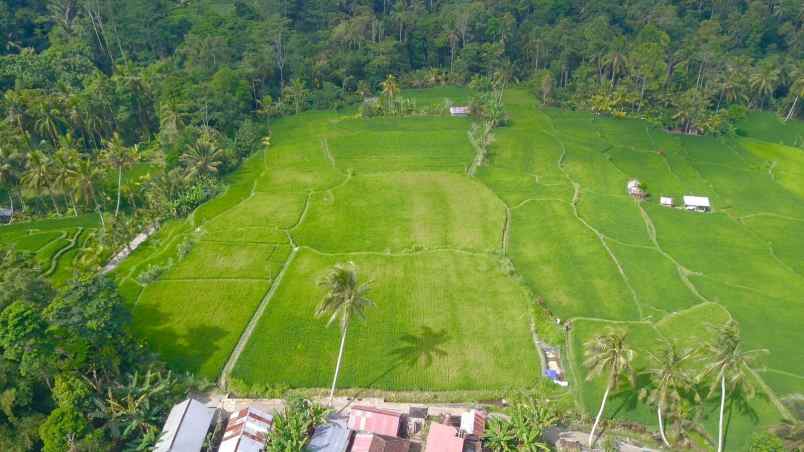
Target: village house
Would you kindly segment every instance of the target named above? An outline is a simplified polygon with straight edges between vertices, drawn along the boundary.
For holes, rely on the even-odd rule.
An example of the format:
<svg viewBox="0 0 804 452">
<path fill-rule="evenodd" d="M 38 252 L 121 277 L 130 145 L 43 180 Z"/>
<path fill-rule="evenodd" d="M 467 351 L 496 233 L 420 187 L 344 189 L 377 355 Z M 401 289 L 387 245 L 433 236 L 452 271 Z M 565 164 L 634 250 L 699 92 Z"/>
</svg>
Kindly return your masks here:
<svg viewBox="0 0 804 452">
<path fill-rule="evenodd" d="M 218 452 L 261 452 L 266 447 L 268 440 L 268 433 L 271 429 L 273 424 L 273 416 L 251 406 L 231 415 Z"/>
<path fill-rule="evenodd" d="M 428 407 L 415 407 L 411 406 L 409 410 L 407 418 L 408 430 L 408 437 L 412 437 L 422 431 L 423 428 L 427 421 L 428 413 Z"/>
<path fill-rule="evenodd" d="M 13 212 L 11 209 L 1 208 L 0 209 L 0 224 L 7 224 L 11 222 L 13 216 Z"/>
<path fill-rule="evenodd" d="M 449 109 L 451 116 L 456 117 L 464 117 L 468 116 L 471 112 L 469 107 L 467 106 L 453 106 L 455 107 L 450 107 Z"/>
<path fill-rule="evenodd" d="M 347 419 L 342 417 L 330 417 L 325 424 L 316 427 L 308 444 L 304 449 L 308 452 L 346 452 L 349 446 L 352 432 L 347 425 Z"/>
<path fill-rule="evenodd" d="M 351 450 L 351 452 L 408 452 L 411 447 L 411 443 L 407 440 L 401 438 L 389 436 L 366 432 L 360 432 L 355 435 Z"/>
<path fill-rule="evenodd" d="M 667 197 L 664 196 L 660 197 L 660 205 L 664 207 L 673 207 L 673 198 L 671 197 Z"/>
<path fill-rule="evenodd" d="M 685 195 L 683 198 L 684 207 L 689 211 L 702 212 L 706 212 L 710 211 L 711 207 L 710 201 L 708 197 L 701 196 L 697 196 Z"/>
<path fill-rule="evenodd" d="M 389 436 L 399 436 L 402 417 L 401 413 L 389 410 L 380 409 L 368 406 L 356 406 L 351 409 L 348 421 L 348 427 L 353 430 L 379 434 Z"/>
<path fill-rule="evenodd" d="M 627 190 L 628 194 L 637 199 L 642 199 L 646 197 L 646 194 L 639 180 L 635 179 L 631 179 L 627 184 Z"/>
<path fill-rule="evenodd" d="M 480 452 L 482 448 L 482 439 L 485 429 L 486 414 L 482 411 L 476 410 L 471 410 L 458 417 L 446 417 L 442 423 L 432 422 L 427 438 L 424 452 Z"/>
<path fill-rule="evenodd" d="M 199 452 L 203 446 L 209 428 L 216 411 L 216 408 L 210 408 L 195 399 L 187 399 L 182 402 L 173 406 L 166 421 L 158 441 L 153 450 L 157 452 Z"/>
</svg>

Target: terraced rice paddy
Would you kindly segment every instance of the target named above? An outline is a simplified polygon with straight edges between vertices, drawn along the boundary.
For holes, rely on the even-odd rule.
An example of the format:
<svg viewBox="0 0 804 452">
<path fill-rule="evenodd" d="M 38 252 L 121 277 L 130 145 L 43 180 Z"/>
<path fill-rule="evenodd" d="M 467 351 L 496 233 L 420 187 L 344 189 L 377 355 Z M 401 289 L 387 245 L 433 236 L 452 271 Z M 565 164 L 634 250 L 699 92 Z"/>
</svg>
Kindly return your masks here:
<svg viewBox="0 0 804 452">
<path fill-rule="evenodd" d="M 313 112 L 273 123 L 273 147 L 253 156 L 229 181 L 226 193 L 200 208 L 188 221 L 168 224 L 116 271 L 123 291 L 130 300 L 137 328 L 175 367 L 215 378 L 223 371 L 248 382 L 309 387 L 327 387 L 337 354 L 337 331 L 312 316 L 323 291 L 314 283 L 334 262 L 355 261 L 364 277 L 373 280 L 375 307 L 351 329 L 340 386 L 403 390 L 496 389 L 527 386 L 540 376 L 539 358 L 532 342 L 528 307 L 539 297 L 561 320 L 572 320 L 565 356 L 579 405 L 592 412 L 602 396 L 604 380 L 583 381 L 582 343 L 614 324 L 628 329 L 642 364 L 660 336 L 699 346 L 711 337 L 710 325 L 737 318 L 747 347 L 771 351 L 757 377 L 765 389 L 745 410 L 731 409 L 729 442 L 743 445 L 757 425 L 777 422 L 783 413 L 778 400 L 804 389 L 804 352 L 800 349 L 804 309 L 804 165 L 802 150 L 763 139 L 772 125 L 763 124 L 757 136 L 717 139 L 666 134 L 641 121 L 597 118 L 590 114 L 537 109 L 535 100 L 524 91 L 509 90 L 505 102 L 513 124 L 497 130 L 490 160 L 473 178 L 465 174 L 475 155 L 467 137 L 470 120 L 444 117 L 358 119 L 353 113 Z M 637 401 L 633 390 L 616 395 L 606 414 L 653 423 L 653 412 Z M 709 195 L 715 211 L 700 214 L 658 206 L 659 195 L 680 199 L 683 194 Z M 173 263 L 160 280 L 143 289 L 135 280 L 149 265 Z M 640 204 L 626 195 L 626 182 L 634 176 L 645 183 L 651 196 Z M 450 89 L 412 93 L 427 102 L 468 96 L 464 91 Z M 703 423 L 711 433 L 717 427 L 714 401 Z M 189 255 L 179 260 L 176 249 L 188 239 L 195 243 Z"/>
<path fill-rule="evenodd" d="M 71 278 L 75 260 L 85 240 L 99 225 L 100 220 L 96 214 L 78 216 L 55 220 L 46 220 L 0 226 L 0 245 L 13 246 L 18 250 L 32 253 L 43 273 L 50 277 L 57 284 L 63 284 Z"/>
</svg>

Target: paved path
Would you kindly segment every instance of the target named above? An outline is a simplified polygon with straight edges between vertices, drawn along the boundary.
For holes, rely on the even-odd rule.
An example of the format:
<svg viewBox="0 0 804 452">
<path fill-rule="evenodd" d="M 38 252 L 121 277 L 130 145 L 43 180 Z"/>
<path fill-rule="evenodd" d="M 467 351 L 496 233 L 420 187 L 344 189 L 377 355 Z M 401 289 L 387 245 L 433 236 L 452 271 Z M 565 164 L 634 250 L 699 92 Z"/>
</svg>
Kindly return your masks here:
<svg viewBox="0 0 804 452">
<path fill-rule="evenodd" d="M 152 225 L 138 235 L 119 252 L 105 265 L 101 271 L 101 274 L 105 274 L 110 272 L 117 268 L 122 262 L 126 258 L 137 248 L 151 236 L 156 230 L 156 225 Z"/>
</svg>

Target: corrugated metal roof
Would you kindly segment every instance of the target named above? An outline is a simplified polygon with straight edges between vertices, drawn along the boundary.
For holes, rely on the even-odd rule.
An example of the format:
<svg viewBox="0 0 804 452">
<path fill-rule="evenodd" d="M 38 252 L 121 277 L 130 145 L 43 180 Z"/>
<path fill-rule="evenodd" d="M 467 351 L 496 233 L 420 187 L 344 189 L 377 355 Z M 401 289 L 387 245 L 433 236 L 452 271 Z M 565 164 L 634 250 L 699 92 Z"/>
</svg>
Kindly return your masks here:
<svg viewBox="0 0 804 452">
<path fill-rule="evenodd" d="M 686 206 L 701 207 L 710 207 L 710 202 L 708 197 L 699 196 L 695 196 L 685 195 L 683 198 L 684 203 Z"/>
<path fill-rule="evenodd" d="M 348 447 L 352 431 L 347 428 L 347 420 L 343 418 L 331 417 L 327 423 L 316 427 L 312 437 L 305 450 L 309 452 L 345 452 Z"/>
<path fill-rule="evenodd" d="M 456 428 L 447 425 L 436 423 L 431 423 L 430 430 L 426 442 L 425 452 L 462 452 L 464 445 L 464 439 L 457 436 L 458 432 Z"/>
<path fill-rule="evenodd" d="M 356 406 L 351 409 L 348 425 L 350 429 L 364 431 L 391 436 L 398 436 L 400 425 L 401 413 L 389 410 L 384 410 L 366 406 Z"/>
<path fill-rule="evenodd" d="M 408 452 L 410 448 L 410 442 L 404 439 L 371 433 L 362 432 L 355 435 L 352 447 L 350 452 Z"/>
<path fill-rule="evenodd" d="M 273 416 L 259 409 L 249 406 L 232 415 L 230 418 L 218 452 L 259 452 L 266 446 L 268 439 L 268 433 L 272 427 L 273 421 Z"/>
<path fill-rule="evenodd" d="M 197 400 L 189 399 L 173 406 L 163 428 L 160 438 L 154 448 L 154 452 L 196 452 L 200 451 L 215 412 L 215 408 L 209 408 Z"/>
</svg>

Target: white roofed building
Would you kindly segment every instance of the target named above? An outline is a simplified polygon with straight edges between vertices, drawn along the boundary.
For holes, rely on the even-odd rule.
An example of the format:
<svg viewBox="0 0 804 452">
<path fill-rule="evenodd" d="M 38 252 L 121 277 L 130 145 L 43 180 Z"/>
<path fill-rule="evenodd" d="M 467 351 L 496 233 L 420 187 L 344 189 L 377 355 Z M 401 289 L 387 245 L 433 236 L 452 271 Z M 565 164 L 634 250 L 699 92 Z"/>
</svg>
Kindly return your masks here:
<svg viewBox="0 0 804 452">
<path fill-rule="evenodd" d="M 466 412 L 461 415 L 461 422 L 460 427 L 463 432 L 481 437 L 482 437 L 485 431 L 486 417 L 486 413 L 475 409 Z"/>
<path fill-rule="evenodd" d="M 684 206 L 687 210 L 691 211 L 702 212 L 706 212 L 710 210 L 711 206 L 710 201 L 708 197 L 699 196 L 695 196 L 685 195 L 683 198 Z"/>
<path fill-rule="evenodd" d="M 178 404 L 173 406 L 166 421 L 158 441 L 153 450 L 157 452 L 199 452 L 203 446 L 210 425 L 215 413 L 215 408 L 210 408 L 195 399 L 188 399 Z"/>
<path fill-rule="evenodd" d="M 465 106 L 455 106 L 449 108 L 451 116 L 457 117 L 461 117 L 468 116 L 471 112 L 469 107 Z"/>
<path fill-rule="evenodd" d="M 261 452 L 266 447 L 268 440 L 268 432 L 271 430 L 273 422 L 273 416 L 253 407 L 249 406 L 231 415 L 218 452 Z"/>
<path fill-rule="evenodd" d="M 667 197 L 664 196 L 660 197 L 660 204 L 665 207 L 673 207 L 673 198 L 671 197 Z"/>
</svg>

